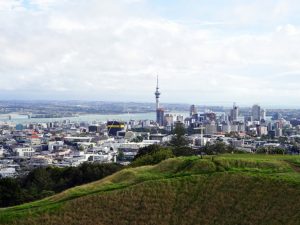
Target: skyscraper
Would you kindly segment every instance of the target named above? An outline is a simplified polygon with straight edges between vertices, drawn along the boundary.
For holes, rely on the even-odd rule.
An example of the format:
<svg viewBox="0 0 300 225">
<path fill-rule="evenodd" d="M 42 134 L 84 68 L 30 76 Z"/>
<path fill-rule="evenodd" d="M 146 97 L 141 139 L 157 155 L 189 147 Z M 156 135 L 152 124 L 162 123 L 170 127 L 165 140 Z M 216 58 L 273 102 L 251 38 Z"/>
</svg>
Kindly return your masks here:
<svg viewBox="0 0 300 225">
<path fill-rule="evenodd" d="M 261 107 L 259 105 L 255 104 L 254 106 L 253 104 L 252 111 L 252 115 L 253 121 L 260 121 L 261 119 Z"/>
<path fill-rule="evenodd" d="M 239 112 L 239 107 L 234 103 L 233 107 L 230 112 L 230 120 L 233 121 L 237 121 L 238 120 Z"/>
<path fill-rule="evenodd" d="M 158 108 L 156 111 L 156 113 L 157 121 L 156 121 L 159 126 L 164 126 L 164 109 L 162 108 Z"/>
<path fill-rule="evenodd" d="M 190 108 L 190 115 L 191 117 L 196 114 L 197 114 L 197 111 L 195 105 L 191 105 Z"/>
<path fill-rule="evenodd" d="M 266 120 L 266 110 L 265 109 L 261 109 L 261 120 Z"/>
</svg>

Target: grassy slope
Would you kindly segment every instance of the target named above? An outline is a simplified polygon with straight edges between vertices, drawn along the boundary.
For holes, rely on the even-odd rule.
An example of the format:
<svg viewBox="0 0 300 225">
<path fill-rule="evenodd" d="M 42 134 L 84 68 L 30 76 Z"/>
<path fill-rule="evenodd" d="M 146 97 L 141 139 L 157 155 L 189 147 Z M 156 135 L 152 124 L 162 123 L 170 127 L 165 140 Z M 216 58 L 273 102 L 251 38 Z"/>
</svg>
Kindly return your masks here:
<svg viewBox="0 0 300 225">
<path fill-rule="evenodd" d="M 54 196 L 35 202 L 0 210 L 0 224 L 122 224 L 300 224 L 300 174 L 298 170 L 300 163 L 300 157 L 296 156 L 229 155 L 224 155 L 216 157 L 201 159 L 197 157 L 176 158 L 167 160 L 155 166 L 148 166 L 123 170 L 102 180 L 73 188 Z"/>
</svg>

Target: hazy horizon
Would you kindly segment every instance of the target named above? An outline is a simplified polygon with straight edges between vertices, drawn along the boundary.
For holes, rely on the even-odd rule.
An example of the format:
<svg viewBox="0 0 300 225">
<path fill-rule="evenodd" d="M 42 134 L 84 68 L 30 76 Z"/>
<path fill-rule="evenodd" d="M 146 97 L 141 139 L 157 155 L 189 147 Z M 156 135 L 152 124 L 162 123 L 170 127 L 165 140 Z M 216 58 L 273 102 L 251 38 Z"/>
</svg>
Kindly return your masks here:
<svg viewBox="0 0 300 225">
<path fill-rule="evenodd" d="M 68 99 L 69 100 L 52 99 L 2 99 L 0 97 L 0 102 L 45 102 L 43 103 L 52 102 L 81 102 L 86 103 L 99 102 L 116 104 L 117 103 L 127 104 L 131 103 L 136 104 L 150 104 L 155 105 L 155 101 L 149 102 L 151 101 L 122 101 L 94 100 L 90 100 Z M 181 102 L 160 102 L 161 106 L 164 107 L 164 105 L 185 105 L 188 107 L 193 104 L 197 106 L 198 107 L 207 107 L 209 110 L 209 107 L 223 107 L 227 109 L 233 108 L 232 107 L 234 103 L 223 103 L 216 104 L 210 103 L 204 104 L 206 103 L 199 103 L 193 102 L 195 103 Z M 294 106 L 296 107 L 285 105 L 269 105 L 257 103 L 249 104 L 241 104 L 235 103 L 238 107 L 243 108 L 251 108 L 252 106 L 257 104 L 261 106 L 262 108 L 267 109 L 273 110 L 274 109 L 300 109 L 300 107 Z"/>
</svg>

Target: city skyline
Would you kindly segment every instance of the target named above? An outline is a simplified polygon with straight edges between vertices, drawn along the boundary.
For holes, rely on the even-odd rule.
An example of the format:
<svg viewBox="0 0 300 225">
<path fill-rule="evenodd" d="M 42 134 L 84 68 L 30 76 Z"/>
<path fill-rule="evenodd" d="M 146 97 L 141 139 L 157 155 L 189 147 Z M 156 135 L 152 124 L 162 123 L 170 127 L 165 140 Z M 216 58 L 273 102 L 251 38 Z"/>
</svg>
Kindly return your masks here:
<svg viewBox="0 0 300 225">
<path fill-rule="evenodd" d="M 266 107 L 297 108 L 299 91 L 298 87 L 300 66 L 299 62 L 300 55 L 298 47 L 300 43 L 299 3 L 293 0 L 283 1 L 218 1 L 158 1 L 140 0 L 104 1 L 66 1 L 50 0 L 46 1 L 34 0 L 8 0 L 0 2 L 0 24 L 2 31 L 0 37 L 0 45 L 2 52 L 0 59 L 1 95 L 0 99 L 41 100 L 99 100 L 152 102 L 156 75 L 160 77 L 160 87 L 164 93 L 162 102 L 207 105 L 222 105 L 229 106 L 236 101 L 240 106 L 258 104 Z"/>
</svg>

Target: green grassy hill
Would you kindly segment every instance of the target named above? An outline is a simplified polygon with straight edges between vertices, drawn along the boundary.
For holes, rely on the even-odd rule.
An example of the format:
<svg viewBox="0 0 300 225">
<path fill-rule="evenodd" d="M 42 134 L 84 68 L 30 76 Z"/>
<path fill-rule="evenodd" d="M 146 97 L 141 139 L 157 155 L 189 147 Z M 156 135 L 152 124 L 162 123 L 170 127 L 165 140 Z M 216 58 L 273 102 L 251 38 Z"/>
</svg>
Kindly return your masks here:
<svg viewBox="0 0 300 225">
<path fill-rule="evenodd" d="M 0 224 L 16 224 L 25 225 L 41 224 L 45 225 L 60 224 L 97 224 L 102 225 L 115 224 L 134 224 L 138 225 L 149 224 L 170 224 L 174 225 L 195 224 L 226 224 L 230 225 L 239 224 L 264 224 L 273 225 L 300 224 L 300 157 L 296 156 L 231 155 L 221 155 L 202 159 L 198 157 L 184 157 L 168 159 L 156 165 L 125 169 L 99 181 L 67 190 L 57 195 L 38 201 L 0 210 Z"/>
</svg>

